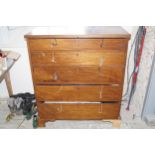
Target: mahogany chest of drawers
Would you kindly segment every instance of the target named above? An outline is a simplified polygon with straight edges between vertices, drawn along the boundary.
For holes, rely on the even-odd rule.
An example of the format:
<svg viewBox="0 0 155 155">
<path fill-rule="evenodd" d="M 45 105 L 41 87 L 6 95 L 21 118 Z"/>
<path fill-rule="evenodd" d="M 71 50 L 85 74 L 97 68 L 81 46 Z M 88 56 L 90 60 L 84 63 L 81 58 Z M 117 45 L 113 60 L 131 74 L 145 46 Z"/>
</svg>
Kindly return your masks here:
<svg viewBox="0 0 155 155">
<path fill-rule="evenodd" d="M 130 38 L 130 35 L 120 27 L 102 27 L 97 27 L 51 27 L 37 28 L 29 34 L 25 35 L 27 42 L 34 86 L 38 110 L 38 120 L 39 126 L 44 126 L 46 121 L 63 120 L 88 120 L 111 119 L 118 119 L 119 117 L 121 99 L 124 79 L 124 75 L 128 42 Z"/>
</svg>

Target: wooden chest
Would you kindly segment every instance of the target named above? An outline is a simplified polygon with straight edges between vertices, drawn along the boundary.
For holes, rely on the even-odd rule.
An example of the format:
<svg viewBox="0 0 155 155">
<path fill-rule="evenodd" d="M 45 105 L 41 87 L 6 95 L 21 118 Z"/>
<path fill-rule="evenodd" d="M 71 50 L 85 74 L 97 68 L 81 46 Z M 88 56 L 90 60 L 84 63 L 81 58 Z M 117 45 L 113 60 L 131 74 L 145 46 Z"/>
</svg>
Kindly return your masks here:
<svg viewBox="0 0 155 155">
<path fill-rule="evenodd" d="M 127 50 L 128 42 L 130 35 L 120 27 L 102 27 L 97 27 L 54 27 L 38 28 L 29 34 L 25 35 L 27 42 L 32 73 L 33 80 L 39 115 L 39 126 L 43 126 L 46 121 L 50 121 L 62 119 L 87 120 L 110 119 L 119 119 L 120 106 L 122 95 L 123 84 Z"/>
</svg>

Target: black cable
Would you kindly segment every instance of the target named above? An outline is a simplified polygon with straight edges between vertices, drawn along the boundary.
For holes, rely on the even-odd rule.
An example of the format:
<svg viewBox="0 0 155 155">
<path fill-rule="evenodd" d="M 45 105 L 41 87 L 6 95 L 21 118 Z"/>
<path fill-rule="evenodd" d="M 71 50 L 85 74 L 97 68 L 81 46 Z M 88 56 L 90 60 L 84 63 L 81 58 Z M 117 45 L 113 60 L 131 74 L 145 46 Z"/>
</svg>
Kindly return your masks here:
<svg viewBox="0 0 155 155">
<path fill-rule="evenodd" d="M 127 67 L 127 87 L 126 91 L 123 96 L 124 97 L 128 94 L 131 81 L 132 78 L 136 68 L 136 63 L 138 55 L 139 48 L 140 48 L 139 46 L 141 42 L 142 37 L 141 37 L 143 33 L 144 28 L 142 27 L 144 26 L 140 26 L 138 29 L 133 42 L 129 53 Z M 134 55 L 134 65 L 133 70 L 129 78 L 129 65 L 131 53 L 134 46 L 135 44 Z"/>
<path fill-rule="evenodd" d="M 129 52 L 127 63 L 127 87 L 126 91 L 123 96 L 124 98 L 128 93 L 130 84 L 132 76 L 133 76 L 134 70 L 132 72 L 129 78 L 129 64 L 132 51 L 132 50 L 134 46 L 138 36 L 139 28 L 138 28 L 137 32 L 134 38 L 133 42 L 131 46 L 131 48 Z M 135 66 L 134 65 L 134 67 L 135 67 Z"/>
<path fill-rule="evenodd" d="M 133 74 L 135 71 L 138 76 L 139 69 L 139 65 L 137 68 L 136 64 L 137 66 L 137 62 L 141 46 L 143 45 L 141 45 L 142 41 L 142 38 L 145 37 L 145 31 L 146 33 L 145 28 L 144 26 L 140 26 L 138 30 L 137 40 L 135 42 L 134 58 L 134 63 Z M 136 87 L 136 80 L 134 85 L 132 85 L 130 93 L 129 98 L 127 109 L 128 111 L 129 109 L 129 108 L 131 101 L 132 98 L 134 93 L 135 93 Z M 133 75 L 132 76 L 134 79 Z"/>
<path fill-rule="evenodd" d="M 140 29 L 138 29 L 136 34 L 131 48 L 130 51 L 128 59 L 127 70 L 128 72 L 127 76 L 127 80 L 129 80 L 129 76 L 128 78 L 129 74 L 129 64 L 131 53 L 133 48 L 136 43 L 137 37 L 138 37 L 138 33 L 139 31 L 138 30 Z"/>
</svg>

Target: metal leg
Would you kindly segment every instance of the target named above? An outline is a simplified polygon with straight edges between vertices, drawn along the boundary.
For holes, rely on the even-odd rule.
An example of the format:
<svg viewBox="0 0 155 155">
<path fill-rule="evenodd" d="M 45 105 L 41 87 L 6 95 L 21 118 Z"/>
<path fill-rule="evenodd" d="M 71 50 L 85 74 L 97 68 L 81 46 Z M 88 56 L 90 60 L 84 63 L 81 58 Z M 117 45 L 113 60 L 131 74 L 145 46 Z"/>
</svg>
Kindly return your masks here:
<svg viewBox="0 0 155 155">
<path fill-rule="evenodd" d="M 5 76 L 5 80 L 8 92 L 9 96 L 13 95 L 13 92 L 10 78 L 10 73 L 8 71 Z"/>
</svg>

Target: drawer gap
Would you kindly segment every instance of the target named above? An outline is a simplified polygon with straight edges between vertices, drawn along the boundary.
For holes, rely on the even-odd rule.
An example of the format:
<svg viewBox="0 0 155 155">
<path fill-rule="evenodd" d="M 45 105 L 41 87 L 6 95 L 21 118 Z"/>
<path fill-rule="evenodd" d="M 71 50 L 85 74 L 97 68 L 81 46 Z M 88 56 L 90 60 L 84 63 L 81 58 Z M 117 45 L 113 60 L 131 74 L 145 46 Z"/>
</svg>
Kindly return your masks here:
<svg viewBox="0 0 155 155">
<path fill-rule="evenodd" d="M 44 84 L 40 83 L 35 84 L 38 86 L 40 85 L 41 86 L 116 86 L 116 87 L 120 85 L 118 84 L 50 84 L 42 83 Z"/>
<path fill-rule="evenodd" d="M 61 102 L 57 101 L 58 102 L 50 101 L 44 101 L 43 103 L 43 101 L 40 103 L 49 104 L 114 104 L 118 103 L 118 101 L 114 101 L 100 102 L 63 102 L 59 101 Z"/>
</svg>

